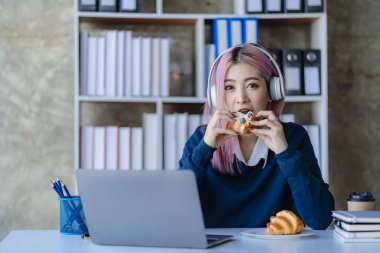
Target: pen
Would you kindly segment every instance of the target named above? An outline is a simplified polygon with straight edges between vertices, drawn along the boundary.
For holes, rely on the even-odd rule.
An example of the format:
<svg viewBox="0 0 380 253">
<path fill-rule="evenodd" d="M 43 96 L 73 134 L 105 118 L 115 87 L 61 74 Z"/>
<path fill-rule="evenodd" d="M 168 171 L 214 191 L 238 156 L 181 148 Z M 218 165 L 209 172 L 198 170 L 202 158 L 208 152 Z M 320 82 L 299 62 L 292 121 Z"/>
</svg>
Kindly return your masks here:
<svg viewBox="0 0 380 253">
<path fill-rule="evenodd" d="M 60 188 L 62 192 L 62 190 L 61 181 L 57 175 L 56 180 L 56 181 L 58 188 Z"/>
<path fill-rule="evenodd" d="M 64 198 L 63 194 L 57 187 L 53 179 L 50 180 L 52 188 L 55 190 L 59 197 L 60 197 Z"/>
<path fill-rule="evenodd" d="M 68 198 L 71 198 L 71 196 L 66 186 L 62 180 L 61 181 L 62 187 L 64 190 Z"/>
<path fill-rule="evenodd" d="M 55 185 L 57 190 L 62 194 L 60 194 L 64 199 L 65 197 L 65 196 L 63 192 L 62 187 L 61 188 L 60 183 L 54 181 L 54 179 L 52 179 L 52 181 Z"/>
</svg>

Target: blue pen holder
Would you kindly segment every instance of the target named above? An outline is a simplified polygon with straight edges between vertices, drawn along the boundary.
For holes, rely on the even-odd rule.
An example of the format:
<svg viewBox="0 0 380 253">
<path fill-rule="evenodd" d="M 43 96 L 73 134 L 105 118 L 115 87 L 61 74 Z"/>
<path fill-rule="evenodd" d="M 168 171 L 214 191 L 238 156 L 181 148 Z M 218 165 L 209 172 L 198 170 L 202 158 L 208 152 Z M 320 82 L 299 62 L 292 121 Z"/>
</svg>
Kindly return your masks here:
<svg viewBox="0 0 380 253">
<path fill-rule="evenodd" d="M 79 196 L 73 196 L 70 198 L 60 198 L 60 231 L 62 234 L 73 235 L 77 235 L 88 234 L 88 230 L 84 214 L 81 200 Z"/>
</svg>

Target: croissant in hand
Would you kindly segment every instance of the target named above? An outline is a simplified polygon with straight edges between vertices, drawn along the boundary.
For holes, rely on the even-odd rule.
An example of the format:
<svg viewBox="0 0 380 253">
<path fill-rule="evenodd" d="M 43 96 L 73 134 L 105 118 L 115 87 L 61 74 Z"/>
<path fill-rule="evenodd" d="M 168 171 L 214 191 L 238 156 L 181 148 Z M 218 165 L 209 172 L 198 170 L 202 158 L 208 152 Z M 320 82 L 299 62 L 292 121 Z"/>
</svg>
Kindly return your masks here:
<svg viewBox="0 0 380 253">
<path fill-rule="evenodd" d="M 304 224 L 300 218 L 295 214 L 292 211 L 284 210 L 277 213 L 276 216 L 272 216 L 267 224 L 266 234 L 277 235 L 287 235 L 298 234 L 302 233 L 304 225 Z"/>
</svg>

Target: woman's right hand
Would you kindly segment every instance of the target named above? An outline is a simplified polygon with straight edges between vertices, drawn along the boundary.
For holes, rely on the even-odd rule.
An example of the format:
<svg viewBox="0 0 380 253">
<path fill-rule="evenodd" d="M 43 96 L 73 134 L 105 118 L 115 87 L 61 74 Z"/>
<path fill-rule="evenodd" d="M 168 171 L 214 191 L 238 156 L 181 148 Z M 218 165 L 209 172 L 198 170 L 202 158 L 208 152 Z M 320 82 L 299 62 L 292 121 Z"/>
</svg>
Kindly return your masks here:
<svg viewBox="0 0 380 253">
<path fill-rule="evenodd" d="M 238 134 L 233 131 L 225 128 L 221 128 L 219 124 L 222 120 L 226 120 L 232 122 L 236 121 L 235 120 L 232 115 L 229 111 L 220 109 L 221 110 L 216 110 L 216 111 L 212 117 L 208 125 L 204 136 L 204 140 L 206 144 L 214 148 L 219 148 L 225 140 L 229 138 L 232 135 L 236 135 Z"/>
</svg>

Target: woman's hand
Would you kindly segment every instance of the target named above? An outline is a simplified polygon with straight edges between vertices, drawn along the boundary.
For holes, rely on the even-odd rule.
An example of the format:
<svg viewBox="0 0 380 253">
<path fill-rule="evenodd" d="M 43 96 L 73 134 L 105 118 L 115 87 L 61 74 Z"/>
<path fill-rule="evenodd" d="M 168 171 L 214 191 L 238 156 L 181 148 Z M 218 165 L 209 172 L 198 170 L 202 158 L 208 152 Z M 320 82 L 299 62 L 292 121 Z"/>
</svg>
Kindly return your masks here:
<svg viewBox="0 0 380 253">
<path fill-rule="evenodd" d="M 205 143 L 210 146 L 214 148 L 216 148 L 220 147 L 222 143 L 232 135 L 237 135 L 235 132 L 229 129 L 223 128 L 220 126 L 220 122 L 223 120 L 234 122 L 235 120 L 230 112 L 226 110 L 216 110 L 216 111 L 212 117 L 207 127 L 204 138 Z"/>
<path fill-rule="evenodd" d="M 251 129 L 251 132 L 260 138 L 265 142 L 269 149 L 278 154 L 284 151 L 288 148 L 288 144 L 286 139 L 282 125 L 278 120 L 273 111 L 259 111 L 256 116 L 261 116 L 265 118 L 265 119 L 259 121 L 255 121 L 249 122 L 253 125 L 258 126 L 265 126 L 264 128 L 256 129 Z"/>
</svg>

